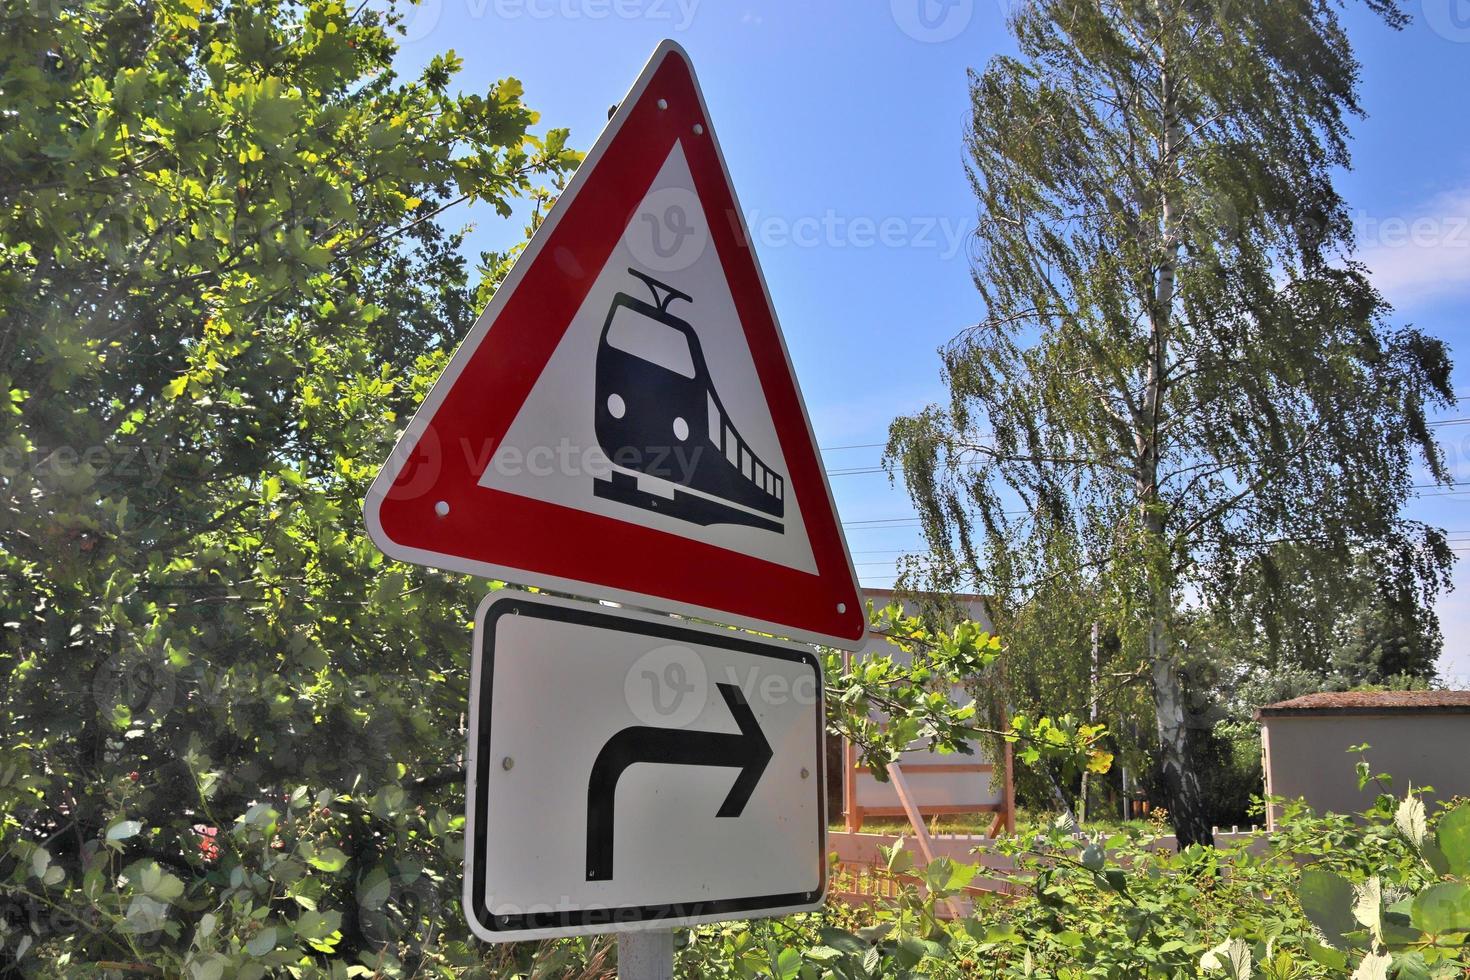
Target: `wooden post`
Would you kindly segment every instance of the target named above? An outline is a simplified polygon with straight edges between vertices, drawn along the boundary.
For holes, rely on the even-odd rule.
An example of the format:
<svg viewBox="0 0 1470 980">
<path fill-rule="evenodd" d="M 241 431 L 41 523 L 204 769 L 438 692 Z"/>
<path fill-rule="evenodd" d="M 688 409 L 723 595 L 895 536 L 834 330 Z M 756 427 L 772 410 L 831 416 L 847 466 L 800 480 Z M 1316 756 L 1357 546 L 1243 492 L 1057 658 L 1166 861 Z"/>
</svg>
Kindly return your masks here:
<svg viewBox="0 0 1470 980">
<path fill-rule="evenodd" d="M 1008 834 L 1014 835 L 1016 831 L 1016 816 L 1014 774 L 1014 758 L 1013 745 L 1007 741 L 1004 750 L 1004 762 L 1005 780 L 1004 795 L 1005 817 L 1005 829 Z"/>
<path fill-rule="evenodd" d="M 899 763 L 890 763 L 887 769 L 900 801 L 915 832 L 915 838 L 926 865 L 932 863 L 935 859 L 932 843 L 922 816 L 914 802 Z M 956 903 L 951 899 L 944 899 L 945 904 L 954 920 L 962 917 Z"/>
<path fill-rule="evenodd" d="M 842 780 L 845 830 L 850 833 L 856 833 L 860 831 L 862 823 L 862 815 L 857 803 L 856 792 L 856 761 L 854 748 L 850 740 L 844 737 L 842 741 L 842 759 L 843 769 Z M 842 656 L 845 673 L 851 671 L 852 653 L 844 651 Z"/>
</svg>

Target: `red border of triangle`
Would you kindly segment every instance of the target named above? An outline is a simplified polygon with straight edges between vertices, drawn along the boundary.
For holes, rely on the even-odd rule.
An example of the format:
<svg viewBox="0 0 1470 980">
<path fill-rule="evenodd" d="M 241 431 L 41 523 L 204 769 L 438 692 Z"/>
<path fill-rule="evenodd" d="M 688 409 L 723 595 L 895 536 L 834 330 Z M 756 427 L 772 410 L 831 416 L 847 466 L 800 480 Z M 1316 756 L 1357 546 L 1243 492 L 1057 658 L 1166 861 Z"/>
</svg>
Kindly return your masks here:
<svg viewBox="0 0 1470 980">
<path fill-rule="evenodd" d="M 459 559 L 450 568 L 470 563 L 525 571 L 511 580 L 534 586 L 548 579 L 585 584 L 593 597 L 603 588 L 647 598 L 650 605 L 723 612 L 739 619 L 855 643 L 865 634 L 865 618 L 846 547 L 763 282 L 686 58 L 675 46 L 648 69 L 653 75 L 516 283 L 494 321 L 466 362 L 413 446 L 400 445 L 395 458 L 407 461 L 377 505 L 376 524 L 386 552 L 408 549 Z M 669 153 L 680 138 L 753 358 L 807 527 L 817 571 L 811 574 L 662 531 L 477 485 L 483 466 L 508 430 Z M 450 505 L 445 517 L 434 512 L 440 500 Z"/>
</svg>

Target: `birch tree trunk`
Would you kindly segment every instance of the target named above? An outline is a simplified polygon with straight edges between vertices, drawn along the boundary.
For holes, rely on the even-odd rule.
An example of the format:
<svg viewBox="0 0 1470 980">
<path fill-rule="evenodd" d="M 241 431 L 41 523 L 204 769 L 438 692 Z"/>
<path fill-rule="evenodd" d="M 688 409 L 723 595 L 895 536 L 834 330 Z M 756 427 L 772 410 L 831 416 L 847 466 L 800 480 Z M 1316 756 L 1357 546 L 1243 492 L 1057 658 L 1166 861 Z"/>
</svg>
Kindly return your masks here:
<svg viewBox="0 0 1470 980">
<path fill-rule="evenodd" d="M 1139 495 L 1147 565 L 1148 616 L 1147 647 L 1159 743 L 1159 776 L 1179 845 L 1214 843 L 1198 776 L 1193 770 L 1186 693 L 1176 659 L 1170 627 L 1175 599 L 1172 552 L 1159 489 L 1168 376 L 1169 350 L 1179 260 L 1182 245 L 1174 187 L 1171 179 L 1181 147 L 1177 94 L 1166 48 L 1161 54 L 1159 102 L 1163 115 L 1160 155 L 1162 207 L 1160 227 L 1162 254 L 1150 318 L 1149 361 L 1146 370 L 1144 418 L 1148 428 L 1134 440 L 1140 451 L 1138 473 Z"/>
</svg>

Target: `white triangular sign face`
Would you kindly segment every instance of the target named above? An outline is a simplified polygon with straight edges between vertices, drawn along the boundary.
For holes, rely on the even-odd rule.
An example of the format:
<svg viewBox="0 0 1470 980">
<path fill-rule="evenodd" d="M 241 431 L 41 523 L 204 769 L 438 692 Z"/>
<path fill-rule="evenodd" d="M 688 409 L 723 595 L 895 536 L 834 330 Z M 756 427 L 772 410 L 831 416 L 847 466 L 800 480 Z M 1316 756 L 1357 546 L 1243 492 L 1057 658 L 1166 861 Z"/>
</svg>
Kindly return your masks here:
<svg viewBox="0 0 1470 980">
<path fill-rule="evenodd" d="M 845 647 L 858 645 L 866 628 L 850 559 L 774 313 L 687 58 L 677 44 L 663 44 L 414 419 L 369 494 L 364 510 L 372 538 L 390 557 L 647 606 Z"/>
<path fill-rule="evenodd" d="M 709 240 L 683 149 L 676 144 L 479 481 L 479 485 L 647 526 L 812 573 L 816 568 L 796 492 L 785 491 L 787 467 L 721 264 Z M 692 331 L 692 337 L 640 312 L 628 299 L 656 304 L 655 289 L 629 270 L 646 270 L 661 247 L 665 252 L 654 279 L 692 297 L 671 302 L 665 312 Z M 744 497 L 698 489 L 699 468 L 715 469 L 745 492 Z M 729 509 L 708 525 L 679 513 L 680 503 L 688 498 L 697 510 Z M 618 476 L 635 481 L 631 500 L 607 493 Z M 639 362 L 654 365 L 653 378 L 638 377 Z M 621 367 L 631 353 L 635 371 L 619 373 Z M 782 506 L 762 509 L 741 499 Z M 599 419 L 609 439 L 599 440 Z M 568 399 L 567 392 L 589 393 Z"/>
</svg>

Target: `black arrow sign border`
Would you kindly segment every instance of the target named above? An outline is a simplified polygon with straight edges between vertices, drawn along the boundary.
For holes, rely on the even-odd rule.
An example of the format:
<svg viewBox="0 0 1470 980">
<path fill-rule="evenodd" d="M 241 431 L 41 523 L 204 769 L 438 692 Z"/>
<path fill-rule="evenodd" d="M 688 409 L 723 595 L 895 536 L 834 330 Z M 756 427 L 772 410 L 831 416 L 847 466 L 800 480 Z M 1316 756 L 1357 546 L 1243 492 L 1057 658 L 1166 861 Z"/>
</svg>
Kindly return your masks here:
<svg viewBox="0 0 1470 980">
<path fill-rule="evenodd" d="M 617 613 L 600 606 L 551 604 L 510 594 L 496 597 L 485 611 L 476 651 L 479 684 L 469 692 L 477 707 L 475 730 L 469 734 L 476 749 L 473 791 L 467 801 L 470 827 L 478 840 L 466 840 L 469 856 L 466 869 L 466 911 L 484 932 L 510 934 L 530 931 L 574 929 L 675 918 L 743 918 L 742 914 L 814 904 L 825 895 L 827 886 L 825 752 L 821 663 L 806 650 L 728 630 L 709 631 Z M 816 748 L 817 834 L 824 847 L 818 861 L 820 877 L 815 891 L 714 899 L 671 905 L 650 905 L 556 911 L 538 911 L 496 915 L 486 906 L 487 882 L 486 816 L 493 751 L 490 741 L 497 625 L 507 616 L 523 616 L 598 629 L 635 633 L 666 641 L 732 650 L 750 655 L 804 665 L 812 670 L 816 681 L 817 705 L 814 733 Z"/>
</svg>

